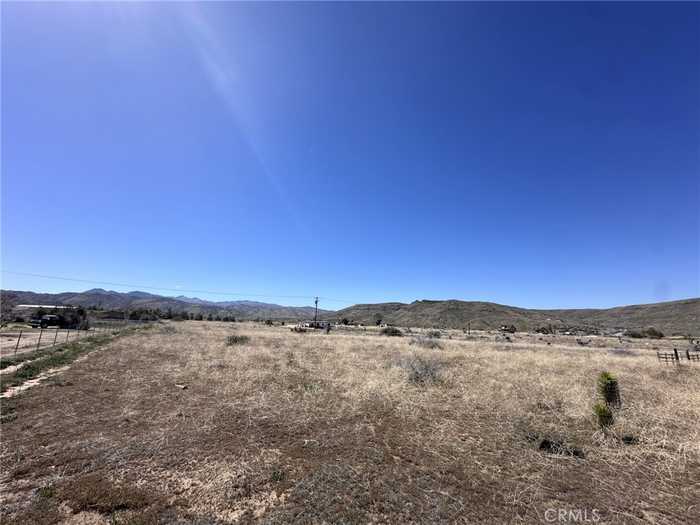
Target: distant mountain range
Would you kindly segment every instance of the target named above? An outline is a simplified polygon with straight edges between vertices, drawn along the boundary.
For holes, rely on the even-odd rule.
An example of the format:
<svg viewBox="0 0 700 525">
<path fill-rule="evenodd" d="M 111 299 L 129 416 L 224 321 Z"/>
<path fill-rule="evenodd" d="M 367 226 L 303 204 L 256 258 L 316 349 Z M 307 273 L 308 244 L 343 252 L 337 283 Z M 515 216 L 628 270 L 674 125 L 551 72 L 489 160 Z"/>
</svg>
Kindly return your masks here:
<svg viewBox="0 0 700 525">
<path fill-rule="evenodd" d="M 700 334 L 700 298 L 683 300 L 641 305 L 624 306 L 606 309 L 557 309 L 545 310 L 521 308 L 487 302 L 448 300 L 435 301 L 423 300 L 410 303 L 397 303 L 359 304 L 337 311 L 319 309 L 319 318 L 327 320 L 347 320 L 355 323 L 374 324 L 378 321 L 399 326 L 492 329 L 511 323 L 519 330 L 531 330 L 550 325 L 562 329 L 569 327 L 592 327 L 609 331 L 631 329 L 639 330 L 654 327 L 669 335 Z M 138 291 L 124 293 L 97 288 L 80 293 L 70 292 L 52 294 L 23 291 L 2 290 L 0 300 L 3 314 L 20 304 L 68 305 L 100 308 L 104 310 L 133 310 L 138 308 L 157 309 L 164 311 L 230 315 L 242 320 L 263 319 L 294 321 L 314 318 L 313 306 L 293 307 L 246 300 L 218 302 L 183 296 L 169 297 Z"/>
<path fill-rule="evenodd" d="M 513 324 L 520 330 L 532 330 L 550 325 L 560 329 L 568 327 L 592 327 L 609 331 L 629 329 L 639 330 L 654 327 L 669 335 L 700 334 L 700 298 L 641 305 L 624 306 L 606 309 L 557 309 L 547 310 L 527 309 L 485 302 L 470 302 L 454 300 L 431 301 L 427 300 L 416 301 L 409 304 L 399 303 L 359 304 L 327 315 L 326 319 L 344 319 L 365 324 L 373 324 L 379 321 L 399 326 L 465 328 L 470 325 L 475 329 L 493 329 L 505 324 Z"/>
<path fill-rule="evenodd" d="M 186 312 L 208 314 L 225 314 L 240 319 L 300 320 L 313 318 L 314 310 L 313 306 L 293 307 L 245 300 L 216 302 L 182 296 L 176 297 L 167 297 L 139 291 L 135 291 L 124 293 L 96 288 L 82 292 L 67 292 L 54 294 L 25 291 L 2 290 L 2 311 L 5 312 L 20 304 L 66 305 L 107 310 L 132 310 L 140 308 L 159 309 L 164 312 L 169 309 L 174 313 L 186 311 Z M 326 315 L 333 312 L 319 309 L 319 315 Z"/>
</svg>

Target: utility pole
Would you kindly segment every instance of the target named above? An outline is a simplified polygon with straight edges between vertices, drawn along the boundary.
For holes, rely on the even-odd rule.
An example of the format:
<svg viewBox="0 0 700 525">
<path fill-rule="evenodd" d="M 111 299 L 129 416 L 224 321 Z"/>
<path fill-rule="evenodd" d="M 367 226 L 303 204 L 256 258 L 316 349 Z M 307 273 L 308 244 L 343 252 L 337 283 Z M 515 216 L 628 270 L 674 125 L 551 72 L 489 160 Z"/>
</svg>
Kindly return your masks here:
<svg viewBox="0 0 700 525">
<path fill-rule="evenodd" d="M 319 298 L 317 297 L 315 297 L 315 307 L 314 322 L 314 326 L 317 327 L 317 318 L 318 304 Z"/>
</svg>

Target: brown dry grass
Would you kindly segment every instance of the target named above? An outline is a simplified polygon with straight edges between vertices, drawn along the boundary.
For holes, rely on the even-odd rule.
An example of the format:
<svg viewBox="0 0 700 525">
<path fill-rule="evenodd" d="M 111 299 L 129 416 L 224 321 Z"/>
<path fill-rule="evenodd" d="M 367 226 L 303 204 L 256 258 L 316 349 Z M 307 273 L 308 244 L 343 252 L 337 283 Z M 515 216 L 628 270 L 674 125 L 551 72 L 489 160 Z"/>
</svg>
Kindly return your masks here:
<svg viewBox="0 0 700 525">
<path fill-rule="evenodd" d="M 411 343 L 412 337 L 388 338 L 371 331 L 293 334 L 286 328 L 247 324 L 185 322 L 125 336 L 55 377 L 3 405 L 15 416 L 2 425 L 3 522 L 74 523 L 223 523 L 246 522 L 281 523 L 544 523 L 546 509 L 597 511 L 601 523 L 699 523 L 700 515 L 700 366 L 663 366 L 642 342 L 627 343 L 627 353 L 611 353 L 619 342 L 598 337 L 592 347 L 578 348 L 574 338 L 545 338 L 516 334 L 512 343 L 494 341 L 494 336 L 444 333 L 436 350 Z M 596 377 L 603 369 L 615 373 L 620 381 L 623 405 L 610 432 L 598 431 L 592 411 L 596 396 Z M 410 383 L 408 361 L 415 355 L 439 367 L 439 382 Z M 544 437 L 583 450 L 584 459 L 539 451 L 537 446 Z M 227 337 L 234 334 L 250 336 L 250 342 L 229 347 Z M 638 444 L 622 444 L 624 435 L 635 436 Z M 675 343 L 664 340 L 653 344 L 669 348 Z"/>
</svg>

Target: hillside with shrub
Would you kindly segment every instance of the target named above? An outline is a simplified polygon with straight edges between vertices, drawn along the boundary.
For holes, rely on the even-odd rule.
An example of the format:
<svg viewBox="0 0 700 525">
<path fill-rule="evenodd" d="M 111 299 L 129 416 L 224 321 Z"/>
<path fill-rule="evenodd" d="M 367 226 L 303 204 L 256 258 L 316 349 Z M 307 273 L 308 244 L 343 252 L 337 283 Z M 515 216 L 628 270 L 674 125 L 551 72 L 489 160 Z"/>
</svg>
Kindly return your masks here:
<svg viewBox="0 0 700 525">
<path fill-rule="evenodd" d="M 519 331 L 580 331 L 592 333 L 600 331 L 609 333 L 631 331 L 644 337 L 657 337 L 659 332 L 665 335 L 700 335 L 700 298 L 651 304 L 626 306 L 605 309 L 555 309 L 549 310 L 527 309 L 487 302 L 473 302 L 453 300 L 437 301 L 423 300 L 410 303 L 359 304 L 328 315 L 328 319 L 368 325 L 387 324 L 402 326 L 430 327 L 486 329 L 497 329 L 504 325 L 514 325 Z"/>
</svg>

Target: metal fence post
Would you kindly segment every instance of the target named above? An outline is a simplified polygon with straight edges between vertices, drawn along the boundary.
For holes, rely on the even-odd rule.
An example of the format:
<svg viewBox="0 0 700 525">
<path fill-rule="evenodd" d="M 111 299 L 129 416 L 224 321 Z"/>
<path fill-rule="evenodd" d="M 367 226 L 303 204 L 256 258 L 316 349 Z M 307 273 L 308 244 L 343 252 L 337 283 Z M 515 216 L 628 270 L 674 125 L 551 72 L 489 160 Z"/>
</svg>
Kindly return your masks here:
<svg viewBox="0 0 700 525">
<path fill-rule="evenodd" d="M 43 327 L 40 331 L 40 334 L 38 340 L 36 349 L 38 350 L 40 346 L 41 339 L 43 334 Z"/>
<path fill-rule="evenodd" d="M 17 351 L 22 335 L 23 331 L 21 329 L 19 333 L 19 334 L 15 348 L 14 352 L 16 356 Z"/>
</svg>

